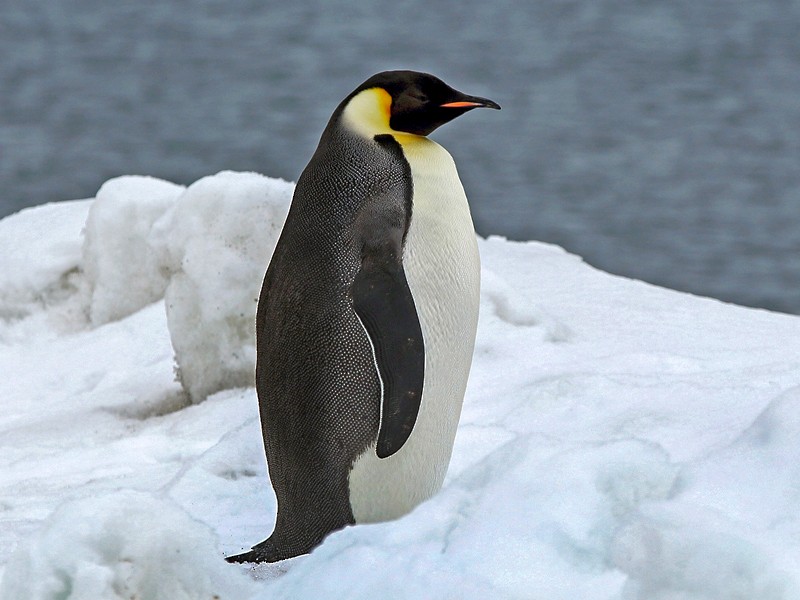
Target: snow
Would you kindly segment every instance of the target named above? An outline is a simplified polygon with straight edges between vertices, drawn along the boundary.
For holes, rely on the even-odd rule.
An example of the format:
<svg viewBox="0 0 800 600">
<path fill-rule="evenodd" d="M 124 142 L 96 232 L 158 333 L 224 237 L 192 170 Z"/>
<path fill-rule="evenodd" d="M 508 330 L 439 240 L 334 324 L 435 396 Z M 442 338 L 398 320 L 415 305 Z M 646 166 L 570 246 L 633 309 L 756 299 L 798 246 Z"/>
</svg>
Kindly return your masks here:
<svg viewBox="0 0 800 600">
<path fill-rule="evenodd" d="M 65 287 L 81 261 L 81 246 L 74 241 L 86 220 L 91 201 L 80 200 L 45 205 L 34 209 L 26 209 L 0 220 L 0 254 L 2 267 L 0 271 L 0 319 L 19 319 L 39 309 Z"/>
<path fill-rule="evenodd" d="M 252 386 L 253 318 L 259 285 L 288 207 L 292 184 L 250 173 L 220 173 L 185 188 L 151 178 L 125 177 L 106 182 L 96 199 L 31 208 L 0 221 L 0 552 L 0 600 L 210 598 L 511 598 L 613 600 L 800 600 L 800 318 L 730 305 L 602 273 L 557 247 L 535 242 L 517 243 L 494 237 L 479 241 L 483 267 L 481 314 L 473 367 L 450 469 L 442 492 L 398 521 L 351 527 L 333 534 L 309 556 L 252 568 L 226 564 L 221 558 L 260 541 L 270 532 L 276 508 L 264 462 L 256 398 Z"/>
</svg>

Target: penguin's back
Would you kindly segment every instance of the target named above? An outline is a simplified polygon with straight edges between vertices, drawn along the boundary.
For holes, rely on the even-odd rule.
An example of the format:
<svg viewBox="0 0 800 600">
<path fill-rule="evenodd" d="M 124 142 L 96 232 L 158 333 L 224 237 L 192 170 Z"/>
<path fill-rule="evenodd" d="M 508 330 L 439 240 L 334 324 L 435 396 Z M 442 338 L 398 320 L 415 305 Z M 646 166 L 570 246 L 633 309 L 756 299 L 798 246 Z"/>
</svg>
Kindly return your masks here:
<svg viewBox="0 0 800 600">
<path fill-rule="evenodd" d="M 308 532 L 298 532 L 304 514 L 321 535 L 353 521 L 347 483 L 351 463 L 376 440 L 380 420 L 381 386 L 369 340 L 352 306 L 351 287 L 361 264 L 361 250 L 355 242 L 364 227 L 379 228 L 372 234 L 380 236 L 380 223 L 360 223 L 361 217 L 378 198 L 388 216 L 405 214 L 407 207 L 408 166 L 392 150 L 349 133 L 334 122 L 325 132 L 316 153 L 298 181 L 288 216 L 265 277 L 258 306 L 256 378 L 269 471 L 278 501 L 277 544 L 287 546 L 290 539 L 308 539 Z M 293 522 L 280 523 L 284 515 Z"/>
</svg>

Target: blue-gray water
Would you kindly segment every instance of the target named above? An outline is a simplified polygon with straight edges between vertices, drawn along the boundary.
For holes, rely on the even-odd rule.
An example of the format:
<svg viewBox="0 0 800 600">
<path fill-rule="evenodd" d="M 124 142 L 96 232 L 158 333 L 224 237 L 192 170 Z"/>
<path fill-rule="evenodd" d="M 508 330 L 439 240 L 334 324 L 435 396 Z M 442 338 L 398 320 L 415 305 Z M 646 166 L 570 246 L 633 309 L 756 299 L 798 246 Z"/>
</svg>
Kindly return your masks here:
<svg viewBox="0 0 800 600">
<path fill-rule="evenodd" d="M 800 313 L 800 2 L 796 0 L 559 0 L 532 2 L 516 0 L 296 2 L 191 0 L 112 2 L 103 0 L 2 0 L 0 16 L 0 216 L 37 203 L 92 196 L 103 181 L 119 174 L 148 174 L 186 183 L 224 169 L 251 170 L 295 180 L 309 157 L 329 115 L 340 99 L 371 73 L 389 68 L 414 68 L 435 73 L 459 89 L 499 101 L 503 111 L 476 111 L 446 126 L 434 135 L 455 157 L 470 198 L 478 233 L 557 242 L 604 270 L 744 304 Z"/>
</svg>

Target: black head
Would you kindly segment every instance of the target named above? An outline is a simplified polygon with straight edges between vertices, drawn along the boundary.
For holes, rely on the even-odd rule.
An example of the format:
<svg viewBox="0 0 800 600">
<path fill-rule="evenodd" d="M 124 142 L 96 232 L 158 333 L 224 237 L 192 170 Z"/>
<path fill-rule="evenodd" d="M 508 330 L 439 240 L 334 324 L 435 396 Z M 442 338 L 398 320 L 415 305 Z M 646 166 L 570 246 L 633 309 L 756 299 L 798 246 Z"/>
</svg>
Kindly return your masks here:
<svg viewBox="0 0 800 600">
<path fill-rule="evenodd" d="M 364 90 L 375 88 L 384 89 L 391 97 L 389 124 L 392 130 L 426 136 L 443 124 L 475 108 L 482 107 L 501 109 L 498 104 L 488 99 L 468 95 L 454 89 L 433 75 L 412 71 L 385 71 L 372 76 L 354 91 L 351 97 Z"/>
</svg>

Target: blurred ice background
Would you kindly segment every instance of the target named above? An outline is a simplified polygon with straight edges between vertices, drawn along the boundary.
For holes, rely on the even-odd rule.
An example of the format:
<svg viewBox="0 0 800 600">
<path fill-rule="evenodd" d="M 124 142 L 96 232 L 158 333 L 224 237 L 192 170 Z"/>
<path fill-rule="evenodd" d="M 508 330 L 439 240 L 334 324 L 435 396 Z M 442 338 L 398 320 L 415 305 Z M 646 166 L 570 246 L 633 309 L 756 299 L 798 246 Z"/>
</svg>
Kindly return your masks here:
<svg viewBox="0 0 800 600">
<path fill-rule="evenodd" d="M 390 3 L 368 0 L 302 2 L 195 0 L 170 0 L 112 3 L 99 0 L 2 0 L 0 16 L 0 217 L 33 204 L 94 196 L 103 181 L 121 174 L 147 174 L 186 184 L 223 169 L 250 170 L 295 181 L 307 161 L 334 106 L 353 88 L 373 72 L 394 67 L 431 71 L 462 90 L 492 98 L 503 106 L 502 113 L 478 112 L 434 134 L 455 156 L 471 201 L 478 232 L 558 243 L 604 270 L 748 305 L 800 313 L 800 6 L 799 0 L 672 0 L 459 1 L 415 0 Z"/>
</svg>

